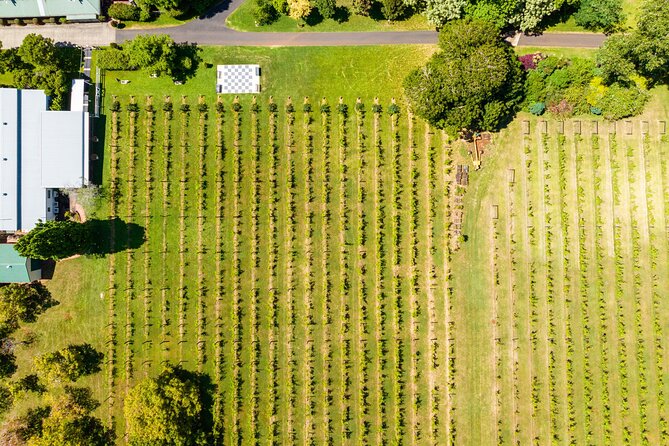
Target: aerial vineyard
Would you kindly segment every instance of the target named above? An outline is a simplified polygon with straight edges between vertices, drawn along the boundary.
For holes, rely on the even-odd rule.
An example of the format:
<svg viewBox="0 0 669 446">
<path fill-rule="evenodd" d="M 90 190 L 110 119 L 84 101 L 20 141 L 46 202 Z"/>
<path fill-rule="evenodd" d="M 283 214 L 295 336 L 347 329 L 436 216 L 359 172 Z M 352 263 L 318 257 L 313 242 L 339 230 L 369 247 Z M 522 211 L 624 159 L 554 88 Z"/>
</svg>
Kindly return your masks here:
<svg viewBox="0 0 669 446">
<path fill-rule="evenodd" d="M 669 285 L 667 220 L 669 207 L 667 159 L 669 146 L 663 123 L 654 118 L 614 123 L 541 121 L 516 122 L 495 137 L 494 153 L 483 171 L 475 176 L 465 201 L 465 233 L 470 237 L 453 256 L 455 311 L 468 315 L 457 327 L 458 367 L 456 405 L 461 409 L 456 420 L 458 438 L 469 444 L 663 444 L 669 441 L 667 427 L 666 330 L 669 307 L 665 299 Z M 482 395 L 479 401 L 463 406 L 475 395 Z"/>
<path fill-rule="evenodd" d="M 117 97 L 110 100 L 105 183 L 110 191 L 110 216 L 145 228 L 145 241 L 139 249 L 131 249 L 130 231 L 112 230 L 110 245 L 124 247 L 110 258 L 106 380 L 108 396 L 104 409 L 123 438 L 122 401 L 129 387 L 169 362 L 208 374 L 213 384 L 213 427 L 220 444 L 382 444 L 442 444 L 456 442 L 455 325 L 452 320 L 450 239 L 451 149 L 444 134 L 431 129 L 393 101 L 344 98 L 221 99 L 209 103 L 202 97 Z"/>
<path fill-rule="evenodd" d="M 110 246 L 118 248 L 109 261 L 106 391 L 104 410 L 123 438 L 122 402 L 129 387 L 169 362 L 205 373 L 212 381 L 213 434 L 220 444 L 661 444 L 669 442 L 667 395 L 669 292 L 669 140 L 661 122 L 647 118 L 620 123 L 520 120 L 494 136 L 480 171 L 471 171 L 469 185 L 456 185 L 456 165 L 471 163 L 465 150 L 391 100 L 344 98 L 290 98 L 112 97 L 108 118 L 105 184 L 109 190 L 109 215 L 119 221 L 111 230 Z M 144 226 L 145 242 L 137 247 L 123 222 Z"/>
</svg>

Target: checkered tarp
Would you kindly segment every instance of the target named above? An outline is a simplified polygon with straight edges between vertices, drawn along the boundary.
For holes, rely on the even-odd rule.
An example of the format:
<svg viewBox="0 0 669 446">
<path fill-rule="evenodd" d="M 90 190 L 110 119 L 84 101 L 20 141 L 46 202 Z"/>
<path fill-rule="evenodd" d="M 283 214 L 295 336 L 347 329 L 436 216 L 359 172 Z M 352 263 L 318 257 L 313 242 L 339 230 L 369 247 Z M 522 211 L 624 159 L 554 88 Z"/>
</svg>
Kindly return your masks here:
<svg viewBox="0 0 669 446">
<path fill-rule="evenodd" d="M 231 93 L 235 94 L 246 93 L 255 93 L 260 92 L 260 69 L 259 65 L 219 65 L 217 68 L 217 93 Z"/>
</svg>

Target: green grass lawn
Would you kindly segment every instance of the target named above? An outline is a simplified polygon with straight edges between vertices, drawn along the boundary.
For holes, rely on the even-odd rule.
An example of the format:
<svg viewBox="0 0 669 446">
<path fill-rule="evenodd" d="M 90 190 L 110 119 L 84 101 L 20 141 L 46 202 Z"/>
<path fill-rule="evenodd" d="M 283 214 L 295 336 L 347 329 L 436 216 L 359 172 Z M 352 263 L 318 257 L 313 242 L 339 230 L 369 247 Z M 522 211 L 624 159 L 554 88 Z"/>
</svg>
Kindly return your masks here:
<svg viewBox="0 0 669 446">
<path fill-rule="evenodd" d="M 204 62 L 194 77 L 182 85 L 175 85 L 170 78 L 165 76 L 153 80 L 147 72 L 107 72 L 105 82 L 106 96 L 133 94 L 154 95 L 158 96 L 168 92 L 176 97 L 183 95 L 195 96 L 202 93 L 210 99 L 215 97 L 216 65 L 247 63 L 260 64 L 262 72 L 260 97 L 264 99 L 271 95 L 282 97 L 292 96 L 298 98 L 307 95 L 315 98 L 323 96 L 334 97 L 342 96 L 349 97 L 382 95 L 388 97 L 402 98 L 401 83 L 410 70 L 425 62 L 437 47 L 430 45 L 391 45 L 380 47 L 307 47 L 303 48 L 205 47 L 202 54 Z M 131 80 L 129 85 L 120 85 L 115 78 Z M 211 64 L 212 68 L 205 68 L 205 63 Z"/>
</svg>

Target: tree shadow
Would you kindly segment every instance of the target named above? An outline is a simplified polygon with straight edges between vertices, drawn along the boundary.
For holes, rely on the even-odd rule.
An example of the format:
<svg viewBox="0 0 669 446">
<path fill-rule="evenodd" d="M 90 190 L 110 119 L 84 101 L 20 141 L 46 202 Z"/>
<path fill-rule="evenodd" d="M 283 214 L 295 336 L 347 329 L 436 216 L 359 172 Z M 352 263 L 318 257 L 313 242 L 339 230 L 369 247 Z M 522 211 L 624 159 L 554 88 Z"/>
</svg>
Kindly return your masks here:
<svg viewBox="0 0 669 446">
<path fill-rule="evenodd" d="M 541 35 L 547 29 L 551 27 L 559 24 L 566 23 L 570 18 L 578 9 L 578 7 L 573 5 L 568 5 L 554 12 L 546 17 L 542 21 L 535 30 L 525 33 L 528 35 Z"/>
<path fill-rule="evenodd" d="M 95 256 L 102 256 L 115 253 L 129 249 L 136 249 L 142 246 L 146 242 L 145 228 L 132 222 L 128 223 L 117 217 L 113 219 L 105 220 L 92 219 L 85 222 L 86 228 L 89 232 L 91 241 L 88 254 Z M 112 241 L 112 231 L 114 236 Z"/>
<path fill-rule="evenodd" d="M 325 19 L 317 8 L 312 8 L 311 12 L 310 13 L 304 20 L 307 26 L 314 26 L 320 23 Z"/>
<path fill-rule="evenodd" d="M 90 118 L 92 126 L 89 162 L 90 181 L 94 184 L 102 184 L 104 168 L 104 145 L 106 130 L 106 115 L 103 114 L 103 109 L 98 118 L 94 117 Z M 94 105 L 88 109 L 92 110 L 94 109 Z M 94 93 L 93 98 L 91 102 L 94 102 Z M 102 104 L 100 104 L 100 108 L 102 109 Z"/>
<path fill-rule="evenodd" d="M 336 6 L 335 11 L 333 18 L 336 22 L 340 23 L 344 23 L 349 21 L 351 13 L 348 7 L 344 6 Z"/>
<path fill-rule="evenodd" d="M 172 76 L 175 80 L 183 82 L 190 78 L 194 77 L 202 60 L 200 56 L 202 49 L 194 43 L 183 42 L 175 45 L 175 51 L 177 63 L 172 72 Z"/>
</svg>

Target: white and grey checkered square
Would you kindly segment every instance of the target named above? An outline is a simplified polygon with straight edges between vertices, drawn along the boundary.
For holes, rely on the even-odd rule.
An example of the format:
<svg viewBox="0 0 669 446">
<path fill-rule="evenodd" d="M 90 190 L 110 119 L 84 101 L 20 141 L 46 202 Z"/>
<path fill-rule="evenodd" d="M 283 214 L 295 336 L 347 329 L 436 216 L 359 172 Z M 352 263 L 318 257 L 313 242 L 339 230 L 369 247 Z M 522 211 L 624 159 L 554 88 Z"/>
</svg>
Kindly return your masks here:
<svg viewBox="0 0 669 446">
<path fill-rule="evenodd" d="M 260 91 L 260 69 L 259 65 L 219 65 L 217 68 L 217 93 L 224 93 L 241 94 L 248 93 L 256 93 Z"/>
</svg>

